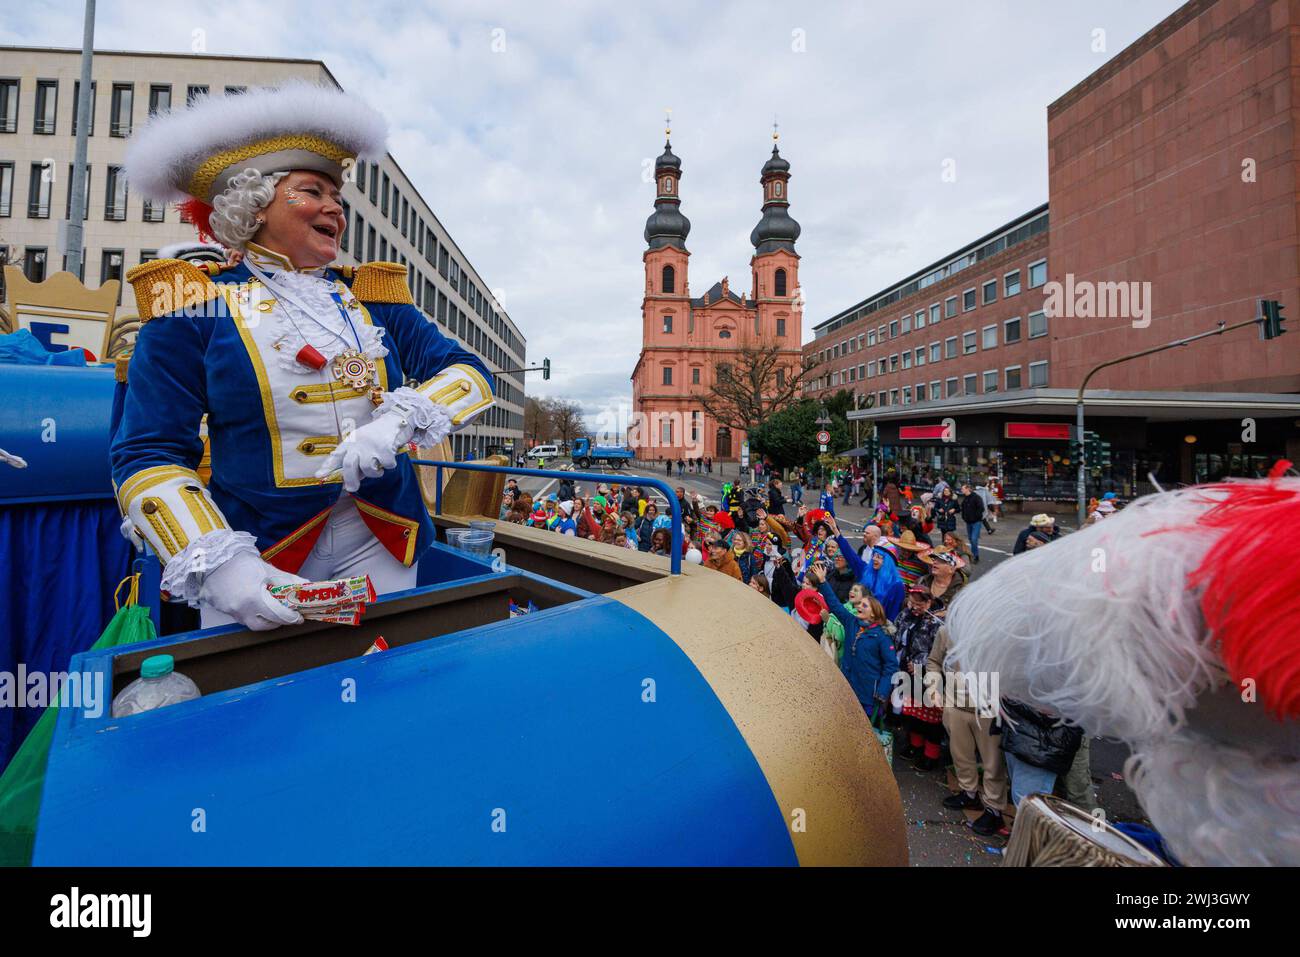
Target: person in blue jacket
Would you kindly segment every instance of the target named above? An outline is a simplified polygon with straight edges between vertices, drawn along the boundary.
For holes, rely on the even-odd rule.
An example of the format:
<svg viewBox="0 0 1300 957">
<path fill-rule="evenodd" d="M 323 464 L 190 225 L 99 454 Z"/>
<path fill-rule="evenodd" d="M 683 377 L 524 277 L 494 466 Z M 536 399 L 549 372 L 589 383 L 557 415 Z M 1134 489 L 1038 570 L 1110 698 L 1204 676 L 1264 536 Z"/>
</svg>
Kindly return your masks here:
<svg viewBox="0 0 1300 957">
<path fill-rule="evenodd" d="M 864 585 L 875 599 L 880 602 L 888 619 L 892 621 L 902 609 L 905 599 L 905 586 L 898 572 L 894 557 L 881 545 L 874 546 L 870 563 L 863 560 L 839 530 L 834 517 L 826 519 L 835 536 L 840 552 L 849 564 L 858 582 Z"/>
<path fill-rule="evenodd" d="M 808 571 L 809 583 L 815 585 L 829 609 L 844 626 L 845 646 L 840 665 L 841 670 L 869 718 L 888 713 L 888 703 L 893 675 L 898 671 L 898 659 L 892 640 L 883 626 L 887 620 L 883 607 L 874 597 L 867 596 L 851 608 L 840 602 L 825 580 L 827 567 L 819 562 Z"/>
</svg>

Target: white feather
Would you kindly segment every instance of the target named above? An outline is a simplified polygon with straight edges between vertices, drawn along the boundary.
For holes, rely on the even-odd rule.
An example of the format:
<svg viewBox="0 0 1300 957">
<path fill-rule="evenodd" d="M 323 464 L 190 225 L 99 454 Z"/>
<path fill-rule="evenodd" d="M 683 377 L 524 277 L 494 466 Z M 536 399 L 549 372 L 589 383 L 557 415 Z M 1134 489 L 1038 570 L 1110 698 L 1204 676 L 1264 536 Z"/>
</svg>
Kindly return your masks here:
<svg viewBox="0 0 1300 957">
<path fill-rule="evenodd" d="M 358 98 L 332 88 L 297 81 L 277 88 L 258 88 L 241 95 L 203 97 L 189 107 L 162 112 L 151 118 L 128 142 L 124 166 L 131 188 L 152 201 L 177 202 L 188 198 L 185 188 L 195 168 L 206 158 L 225 149 L 278 135 L 304 133 L 319 135 L 359 156 L 373 160 L 384 156 L 388 126 L 382 114 Z"/>
</svg>

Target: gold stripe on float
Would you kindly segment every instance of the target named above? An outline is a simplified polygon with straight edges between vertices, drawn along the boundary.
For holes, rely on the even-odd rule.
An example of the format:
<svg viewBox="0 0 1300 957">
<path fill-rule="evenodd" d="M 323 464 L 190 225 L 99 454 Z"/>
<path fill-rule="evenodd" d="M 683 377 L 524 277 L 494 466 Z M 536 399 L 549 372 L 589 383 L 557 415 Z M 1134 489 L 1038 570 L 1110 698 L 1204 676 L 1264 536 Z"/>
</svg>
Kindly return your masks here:
<svg viewBox="0 0 1300 957">
<path fill-rule="evenodd" d="M 682 573 L 607 594 L 664 631 L 683 651 L 720 700 L 758 762 L 783 816 L 801 865 L 905 866 L 908 862 L 905 822 L 897 785 L 863 709 L 830 657 L 778 607 L 743 584 L 708 568 L 683 563 Z M 793 826 L 798 811 L 803 829 Z"/>
</svg>

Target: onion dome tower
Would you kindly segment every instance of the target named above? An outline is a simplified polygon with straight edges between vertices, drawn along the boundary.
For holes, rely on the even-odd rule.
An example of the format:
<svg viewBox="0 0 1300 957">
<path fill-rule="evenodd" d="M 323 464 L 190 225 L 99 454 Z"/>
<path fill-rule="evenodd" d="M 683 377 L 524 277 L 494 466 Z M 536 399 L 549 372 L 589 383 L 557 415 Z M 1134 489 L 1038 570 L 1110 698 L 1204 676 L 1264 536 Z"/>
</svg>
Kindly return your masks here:
<svg viewBox="0 0 1300 957">
<path fill-rule="evenodd" d="M 682 172 L 680 159 L 672 153 L 670 139 L 665 144 L 664 152 L 656 159 L 655 170 L 657 189 L 654 213 L 647 219 L 644 234 L 649 249 L 654 250 L 669 246 L 684 250 L 686 238 L 690 230 L 690 222 L 680 211 L 679 185 Z"/>
<path fill-rule="evenodd" d="M 790 163 L 780 156 L 777 144 L 778 135 L 775 128 L 773 134 L 774 143 L 771 156 L 762 167 L 760 181 L 764 189 L 764 199 L 761 219 L 752 231 L 750 239 L 757 255 L 782 250 L 793 253 L 795 242 L 801 233 L 801 227 L 789 214 L 788 184 L 790 177 Z"/>
</svg>

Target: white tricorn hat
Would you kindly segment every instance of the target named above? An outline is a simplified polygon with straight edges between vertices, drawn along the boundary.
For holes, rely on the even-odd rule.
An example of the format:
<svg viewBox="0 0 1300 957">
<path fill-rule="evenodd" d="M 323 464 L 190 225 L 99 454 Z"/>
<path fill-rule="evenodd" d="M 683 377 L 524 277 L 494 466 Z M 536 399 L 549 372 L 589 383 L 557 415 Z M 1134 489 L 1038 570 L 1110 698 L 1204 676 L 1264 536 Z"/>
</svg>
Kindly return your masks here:
<svg viewBox="0 0 1300 957">
<path fill-rule="evenodd" d="M 156 113 L 129 141 L 124 164 L 131 188 L 153 202 L 181 202 L 191 198 L 209 206 L 236 173 L 253 168 L 264 174 L 302 169 L 326 173 L 341 187 L 346 170 L 360 157 L 379 158 L 385 153 L 387 122 L 379 112 L 361 100 L 338 89 L 296 81 L 277 88 L 257 88 L 242 94 L 200 98 L 187 108 Z"/>
</svg>

